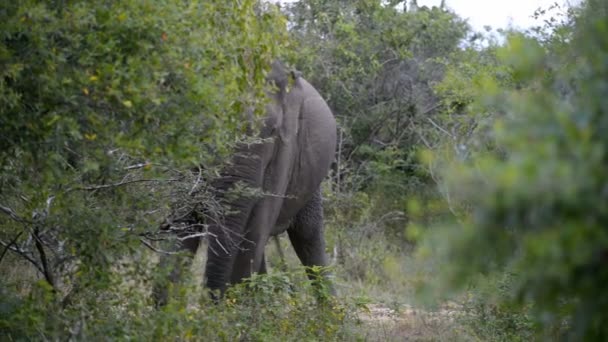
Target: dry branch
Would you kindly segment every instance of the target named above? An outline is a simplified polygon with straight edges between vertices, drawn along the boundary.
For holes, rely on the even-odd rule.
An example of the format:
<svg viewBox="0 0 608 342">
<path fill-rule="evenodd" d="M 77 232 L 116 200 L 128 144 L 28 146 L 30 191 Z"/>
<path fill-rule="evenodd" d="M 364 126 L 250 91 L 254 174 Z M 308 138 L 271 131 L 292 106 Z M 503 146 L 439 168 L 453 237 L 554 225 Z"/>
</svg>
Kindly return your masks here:
<svg viewBox="0 0 608 342">
<path fill-rule="evenodd" d="M 123 186 L 136 183 L 151 182 L 163 183 L 164 182 L 173 182 L 180 181 L 177 179 L 136 179 L 138 180 L 124 181 L 118 183 L 98 185 L 85 186 L 81 187 L 73 188 L 67 191 L 74 190 L 82 190 L 91 191 L 110 188 Z"/>
<path fill-rule="evenodd" d="M 21 217 L 12 209 L 6 206 L 0 204 L 0 211 L 4 213 L 9 216 L 9 217 L 15 221 L 22 223 L 29 223 L 29 221 Z"/>
</svg>

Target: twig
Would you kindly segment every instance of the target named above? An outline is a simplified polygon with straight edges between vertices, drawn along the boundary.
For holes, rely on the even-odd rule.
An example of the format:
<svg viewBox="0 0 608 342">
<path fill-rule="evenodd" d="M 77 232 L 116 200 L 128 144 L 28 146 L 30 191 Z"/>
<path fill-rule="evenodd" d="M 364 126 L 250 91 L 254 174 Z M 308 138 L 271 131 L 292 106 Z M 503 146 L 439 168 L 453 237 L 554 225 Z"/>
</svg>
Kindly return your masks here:
<svg viewBox="0 0 608 342">
<path fill-rule="evenodd" d="M 83 190 L 90 191 L 122 186 L 131 184 L 135 183 L 150 182 L 160 182 L 158 183 L 167 182 L 173 182 L 180 181 L 177 179 L 137 179 L 139 180 L 124 181 L 117 183 L 110 184 L 98 185 L 79 187 L 69 190 Z"/>
<path fill-rule="evenodd" d="M 26 220 L 19 216 L 15 211 L 8 207 L 4 206 L 0 204 L 0 211 L 4 212 L 6 214 L 12 219 L 15 221 L 22 223 L 27 223 L 30 222 Z"/>
<path fill-rule="evenodd" d="M 123 169 L 125 170 L 130 170 L 143 168 L 147 166 L 152 165 L 148 162 L 144 162 L 146 163 L 140 163 L 128 166 Z"/>
<path fill-rule="evenodd" d="M 417 127 L 414 127 L 416 133 L 421 139 L 425 146 L 430 149 L 433 149 L 432 145 L 428 142 L 422 133 L 415 129 Z"/>
<path fill-rule="evenodd" d="M 46 280 L 53 289 L 55 289 L 54 275 L 53 274 L 47 259 L 46 253 L 41 239 L 39 236 L 39 229 L 37 226 L 32 233 L 35 240 L 35 245 L 40 257 L 40 260 L 42 264 L 42 268 L 43 274 Z"/>
<path fill-rule="evenodd" d="M 200 233 L 190 234 L 185 236 L 179 237 L 177 237 L 178 242 L 179 241 L 183 241 L 191 238 L 195 238 L 204 237 L 210 235 L 216 237 L 215 235 L 207 232 L 202 232 Z"/>
<path fill-rule="evenodd" d="M 225 253 L 229 255 L 230 253 L 228 251 L 222 244 L 219 240 L 219 239 L 216 238 L 216 241 L 219 246 L 223 249 Z"/>
<path fill-rule="evenodd" d="M 202 170 L 199 164 L 198 169 L 198 175 L 196 180 L 194 184 L 188 194 L 188 195 L 192 195 L 198 186 L 199 183 L 202 177 Z"/>
<path fill-rule="evenodd" d="M 1 255 L 0 256 L 0 263 L 1 263 L 7 251 L 8 251 L 10 246 L 12 246 L 23 233 L 23 231 L 21 231 L 6 245 Z"/>
<path fill-rule="evenodd" d="M 427 114 L 442 106 L 442 103 L 440 102 L 437 103 L 423 110 L 423 111 L 417 114 L 420 116 L 422 116 Z"/>
<path fill-rule="evenodd" d="M 47 217 L 50 213 L 50 209 L 52 202 L 55 198 L 55 197 L 56 196 L 52 195 L 48 197 L 46 201 L 46 209 L 45 214 Z"/>
<path fill-rule="evenodd" d="M 449 136 L 450 138 L 455 139 L 453 135 L 448 131 L 440 126 L 436 123 L 429 117 L 426 117 L 427 121 L 429 121 L 431 124 L 442 132 Z"/>
<path fill-rule="evenodd" d="M 142 238 L 139 238 L 143 245 L 155 252 L 168 255 L 174 255 L 178 254 L 178 252 L 174 252 L 166 251 L 158 249 L 150 244 L 149 242 Z"/>
<path fill-rule="evenodd" d="M 42 268 L 33 258 L 28 255 L 28 252 L 14 246 L 14 247 L 7 243 L 1 240 L 0 239 L 0 244 L 2 245 L 9 250 L 10 250 L 15 253 L 22 257 L 31 263 L 39 272 L 44 273 Z"/>
</svg>

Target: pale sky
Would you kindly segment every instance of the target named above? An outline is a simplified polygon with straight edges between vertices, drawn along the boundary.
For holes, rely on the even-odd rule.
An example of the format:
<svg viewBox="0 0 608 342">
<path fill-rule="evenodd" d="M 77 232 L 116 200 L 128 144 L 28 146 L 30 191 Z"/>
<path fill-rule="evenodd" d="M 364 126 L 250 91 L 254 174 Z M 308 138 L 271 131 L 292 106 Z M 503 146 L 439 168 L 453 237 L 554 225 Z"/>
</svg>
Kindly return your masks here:
<svg viewBox="0 0 608 342">
<path fill-rule="evenodd" d="M 540 7 L 547 8 L 556 2 L 565 8 L 569 7 L 568 4 L 578 4 L 582 0 L 446 0 L 446 5 L 462 17 L 469 20 L 472 27 L 477 30 L 482 30 L 485 25 L 490 25 L 493 29 L 502 28 L 506 28 L 510 25 L 516 28 L 525 29 L 540 23 L 532 18 L 534 11 Z M 441 0 L 416 0 L 419 6 L 425 5 L 431 7 L 440 5 Z M 273 2 L 279 1 L 285 3 L 293 2 L 297 0 L 269 0 Z"/>
<path fill-rule="evenodd" d="M 481 31 L 485 25 L 489 25 L 494 29 L 501 28 L 505 28 L 511 25 L 517 28 L 524 29 L 542 23 L 532 18 L 533 13 L 540 7 L 545 9 L 556 3 L 565 8 L 569 7 L 569 4 L 577 4 L 581 0 L 475 0 L 446 0 L 446 6 L 452 9 L 463 18 L 468 19 L 473 28 Z M 441 0 L 417 0 L 419 6 L 425 5 L 430 7 L 440 5 Z"/>
</svg>

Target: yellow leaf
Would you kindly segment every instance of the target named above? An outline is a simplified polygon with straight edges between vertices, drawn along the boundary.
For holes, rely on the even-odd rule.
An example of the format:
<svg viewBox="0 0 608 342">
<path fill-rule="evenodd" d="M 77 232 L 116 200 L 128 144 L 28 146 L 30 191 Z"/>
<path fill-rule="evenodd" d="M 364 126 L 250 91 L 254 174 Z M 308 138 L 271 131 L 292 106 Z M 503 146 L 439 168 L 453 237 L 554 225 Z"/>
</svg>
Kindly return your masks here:
<svg viewBox="0 0 608 342">
<path fill-rule="evenodd" d="M 86 87 L 82 89 L 82 92 L 86 95 L 87 95 L 88 97 L 89 93 L 88 87 L 87 89 Z"/>
<path fill-rule="evenodd" d="M 94 75 L 92 76 L 90 76 L 89 80 L 92 82 L 94 82 L 98 80 L 98 77 Z"/>
<path fill-rule="evenodd" d="M 92 141 L 96 140 L 97 136 L 95 133 L 85 133 L 84 135 L 85 139 L 90 140 L 88 141 Z"/>
<path fill-rule="evenodd" d="M 130 100 L 126 100 L 122 102 L 125 107 L 130 108 L 133 106 L 132 102 Z"/>
</svg>

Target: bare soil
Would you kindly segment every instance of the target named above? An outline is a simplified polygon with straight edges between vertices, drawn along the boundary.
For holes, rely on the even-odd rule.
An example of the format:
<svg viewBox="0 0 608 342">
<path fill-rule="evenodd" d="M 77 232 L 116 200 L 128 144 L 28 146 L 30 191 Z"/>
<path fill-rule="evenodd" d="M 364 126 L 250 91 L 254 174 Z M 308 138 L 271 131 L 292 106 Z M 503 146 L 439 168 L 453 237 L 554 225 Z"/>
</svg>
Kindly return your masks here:
<svg viewBox="0 0 608 342">
<path fill-rule="evenodd" d="M 381 304 L 371 304 L 367 306 L 367 310 L 362 310 L 359 315 L 364 341 L 464 341 L 471 340 L 456 319 L 462 312 L 457 304 L 449 303 L 434 311 L 423 310 L 412 306 L 402 306 L 397 310 L 388 307 Z"/>
</svg>

